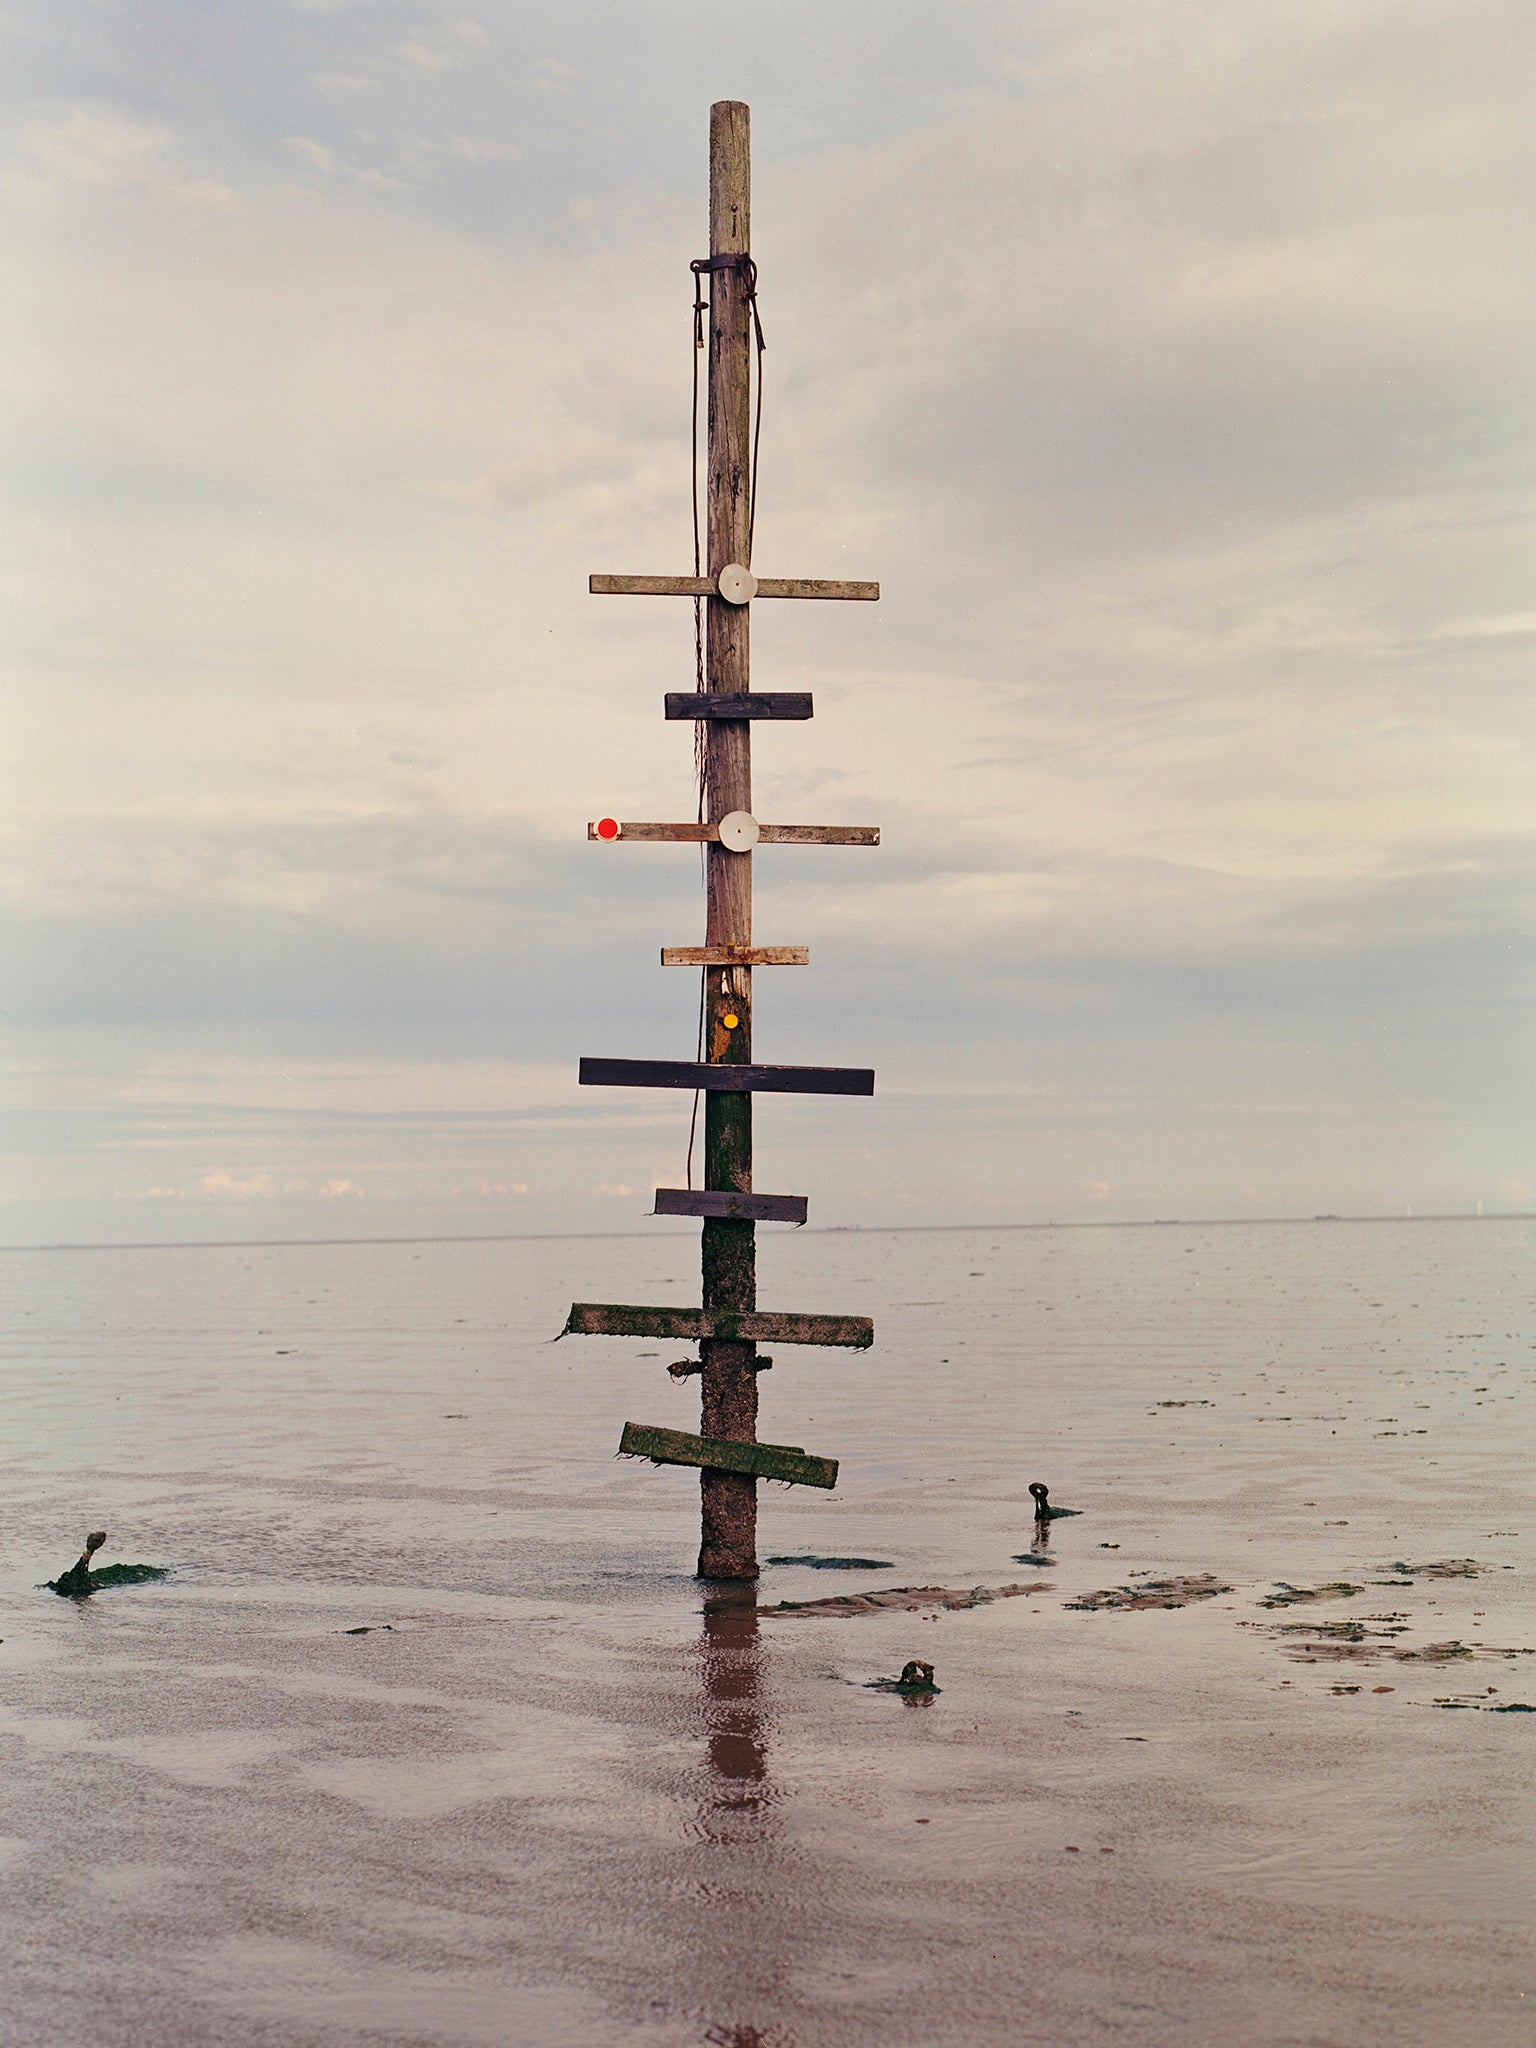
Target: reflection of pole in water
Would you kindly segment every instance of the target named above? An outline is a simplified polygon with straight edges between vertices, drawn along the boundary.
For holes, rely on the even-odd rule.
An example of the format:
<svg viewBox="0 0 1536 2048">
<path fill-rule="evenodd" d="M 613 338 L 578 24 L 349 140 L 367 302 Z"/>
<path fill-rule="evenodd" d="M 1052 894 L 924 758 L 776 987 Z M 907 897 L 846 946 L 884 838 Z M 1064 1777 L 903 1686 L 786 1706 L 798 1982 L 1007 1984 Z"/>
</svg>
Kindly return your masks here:
<svg viewBox="0 0 1536 2048">
<path fill-rule="evenodd" d="M 760 1641 L 754 1589 L 749 1585 L 726 1592 L 713 1592 L 705 1599 L 700 1652 L 703 1687 L 701 1706 L 708 1746 L 709 1792 L 702 1818 L 711 1810 L 756 1810 L 770 1798 L 760 1703 Z"/>
<path fill-rule="evenodd" d="M 791 2038 L 775 2023 L 782 2004 L 787 1959 L 784 1926 L 768 1904 L 776 1896 L 792 1896 L 790 1874 L 780 1866 L 781 1843 L 772 1809 L 778 1797 L 769 1772 L 767 1742 L 773 1727 L 764 1699 L 765 1678 L 754 1587 L 740 1583 L 713 1587 L 704 1599 L 699 1645 L 700 1677 L 699 1719 L 706 1739 L 707 1760 L 694 1779 L 693 1833 L 711 1851 L 690 1868 L 691 1885 L 707 1899 L 706 1932 L 698 1961 L 716 2020 L 702 2038 L 717 2048 L 787 2048 Z"/>
</svg>

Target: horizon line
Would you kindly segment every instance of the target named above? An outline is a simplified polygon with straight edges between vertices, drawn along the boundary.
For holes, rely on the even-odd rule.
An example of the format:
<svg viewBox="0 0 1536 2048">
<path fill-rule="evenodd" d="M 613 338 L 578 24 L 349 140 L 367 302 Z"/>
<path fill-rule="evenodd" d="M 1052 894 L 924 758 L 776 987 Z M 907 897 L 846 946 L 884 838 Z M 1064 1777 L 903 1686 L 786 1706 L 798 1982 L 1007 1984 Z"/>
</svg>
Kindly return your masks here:
<svg viewBox="0 0 1536 2048">
<path fill-rule="evenodd" d="M 861 1235 L 947 1233 L 975 1230 L 1018 1231 L 1186 1228 L 1271 1227 L 1326 1223 L 1357 1224 L 1536 1220 L 1536 1212 L 1426 1212 L 1418 1215 L 1317 1213 L 1310 1216 L 1171 1218 L 990 1223 L 788 1226 L 797 1235 Z M 639 1238 L 683 1234 L 681 1230 L 657 1233 L 635 1230 L 601 1232 L 572 1230 L 534 1233 L 450 1233 L 389 1236 L 256 1239 L 150 1240 L 0 1244 L 0 1253 L 117 1250 L 232 1249 L 487 1243 L 506 1243 Z"/>
</svg>

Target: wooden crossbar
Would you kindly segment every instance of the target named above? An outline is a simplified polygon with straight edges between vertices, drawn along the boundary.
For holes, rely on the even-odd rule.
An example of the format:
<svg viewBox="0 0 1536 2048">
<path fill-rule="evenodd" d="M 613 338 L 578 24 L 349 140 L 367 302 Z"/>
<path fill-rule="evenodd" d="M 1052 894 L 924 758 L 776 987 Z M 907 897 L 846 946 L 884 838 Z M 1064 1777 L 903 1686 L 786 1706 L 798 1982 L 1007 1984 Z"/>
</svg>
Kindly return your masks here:
<svg viewBox="0 0 1536 2048">
<path fill-rule="evenodd" d="M 715 579 L 708 577 L 591 574 L 588 581 L 591 594 L 621 594 L 661 596 L 705 597 L 718 595 Z M 781 599 L 818 599 L 852 601 L 879 601 L 879 583 L 839 579 L 759 578 L 754 592 L 757 597 Z"/>
<path fill-rule="evenodd" d="M 861 846 L 876 846 L 880 844 L 880 828 L 871 826 L 759 825 L 759 844 L 815 844 Z"/>
<path fill-rule="evenodd" d="M 665 718 L 670 721 L 733 720 L 759 720 L 804 721 L 813 717 L 812 693 L 792 692 L 711 692 L 692 691 L 665 693 Z"/>
<path fill-rule="evenodd" d="M 579 1060 L 579 1085 L 668 1088 L 731 1094 L 786 1092 L 869 1096 L 874 1093 L 874 1070 L 853 1068 L 590 1058 Z"/>
<path fill-rule="evenodd" d="M 809 961 L 809 946 L 762 946 L 728 943 L 719 945 L 667 947 L 661 949 L 661 965 L 668 966 L 768 966 L 807 965 Z"/>
<path fill-rule="evenodd" d="M 620 842 L 718 843 L 718 823 L 614 821 L 618 831 L 606 834 L 599 831 L 598 821 L 588 821 L 588 840 L 608 844 Z M 759 844 L 876 846 L 880 844 L 880 827 L 759 824 Z"/>
<path fill-rule="evenodd" d="M 685 1190 L 657 1187 L 653 1214 L 729 1219 L 771 1220 L 803 1225 L 807 1220 L 808 1198 L 803 1196 L 762 1194 L 728 1190 Z"/>
<path fill-rule="evenodd" d="M 816 1346 L 868 1349 L 874 1342 L 874 1323 L 867 1317 L 616 1304 L 573 1303 L 562 1336 L 577 1334 L 693 1341 L 708 1339 L 743 1343 L 772 1342 Z"/>
<path fill-rule="evenodd" d="M 839 1461 L 811 1455 L 796 1447 L 710 1438 L 676 1430 L 626 1422 L 621 1437 L 619 1455 L 645 1457 L 658 1464 L 673 1464 L 718 1469 L 829 1489 L 835 1487 Z"/>
</svg>

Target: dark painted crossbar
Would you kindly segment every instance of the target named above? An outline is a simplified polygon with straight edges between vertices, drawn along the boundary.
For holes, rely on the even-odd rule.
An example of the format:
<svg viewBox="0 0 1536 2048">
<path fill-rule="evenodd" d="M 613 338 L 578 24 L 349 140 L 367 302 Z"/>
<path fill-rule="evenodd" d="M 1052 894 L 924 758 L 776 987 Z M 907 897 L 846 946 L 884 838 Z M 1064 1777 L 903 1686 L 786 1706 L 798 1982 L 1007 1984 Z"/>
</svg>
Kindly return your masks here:
<svg viewBox="0 0 1536 2048">
<path fill-rule="evenodd" d="M 665 718 L 671 720 L 810 720 L 813 716 L 812 693 L 790 692 L 710 692 L 692 691 L 665 693 Z"/>
<path fill-rule="evenodd" d="M 706 1339 L 753 1344 L 760 1341 L 865 1349 L 874 1343 L 874 1324 L 866 1317 L 615 1304 L 573 1303 L 562 1335 L 581 1334 L 694 1341 Z"/>
<path fill-rule="evenodd" d="M 580 1059 L 578 1080 L 581 1085 L 635 1086 L 721 1093 L 791 1092 L 870 1096 L 875 1092 L 873 1069 L 590 1058 Z"/>
<path fill-rule="evenodd" d="M 652 1462 L 720 1469 L 761 1477 L 830 1489 L 836 1485 L 839 1461 L 811 1455 L 796 1447 L 708 1438 L 674 1429 L 626 1423 L 621 1436 L 619 1454 L 649 1458 Z"/>
<path fill-rule="evenodd" d="M 803 1196 L 760 1194 L 735 1191 L 686 1190 L 657 1187 L 653 1214 L 711 1218 L 782 1221 L 802 1226 L 807 1220 L 808 1198 Z"/>
</svg>

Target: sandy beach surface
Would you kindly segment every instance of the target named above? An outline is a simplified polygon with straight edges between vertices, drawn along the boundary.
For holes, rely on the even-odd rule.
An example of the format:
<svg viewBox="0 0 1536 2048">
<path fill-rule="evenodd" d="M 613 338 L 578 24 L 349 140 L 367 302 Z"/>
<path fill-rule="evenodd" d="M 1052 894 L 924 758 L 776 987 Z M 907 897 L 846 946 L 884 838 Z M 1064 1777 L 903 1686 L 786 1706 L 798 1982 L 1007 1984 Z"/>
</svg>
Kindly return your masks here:
<svg viewBox="0 0 1536 2048">
<path fill-rule="evenodd" d="M 852 1572 L 767 1564 L 756 1597 L 707 1598 L 694 1578 L 697 1478 L 612 1456 L 625 1419 L 695 1428 L 697 1395 L 664 1374 L 676 1347 L 553 1337 L 570 1300 L 696 1301 L 697 1238 L 7 1253 L 0 1571 L 0 2037 L 12 2048 L 351 2048 L 351 2044 L 804 2048 L 1395 2047 L 1536 2045 L 1536 1720 L 1532 1388 L 1536 1367 L 1536 1222 L 1478 1221 L 768 1235 L 760 1253 L 763 1306 L 874 1314 L 878 1346 L 861 1357 L 780 1348 L 764 1384 L 763 1437 L 842 1459 L 838 1490 L 762 1489 L 762 1556 L 868 1558 Z M 168 1564 L 168 1579 L 68 1602 L 43 1589 L 95 1526 L 111 1531 L 100 1558 Z M 1029 1589 L 973 1605 L 811 1614 L 776 1606 L 891 1588 Z M 870 1687 L 915 1657 L 935 1665 L 939 1693 L 911 1698 Z M 1037 1537 L 1028 1486 L 1079 1512 Z"/>
</svg>

